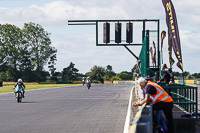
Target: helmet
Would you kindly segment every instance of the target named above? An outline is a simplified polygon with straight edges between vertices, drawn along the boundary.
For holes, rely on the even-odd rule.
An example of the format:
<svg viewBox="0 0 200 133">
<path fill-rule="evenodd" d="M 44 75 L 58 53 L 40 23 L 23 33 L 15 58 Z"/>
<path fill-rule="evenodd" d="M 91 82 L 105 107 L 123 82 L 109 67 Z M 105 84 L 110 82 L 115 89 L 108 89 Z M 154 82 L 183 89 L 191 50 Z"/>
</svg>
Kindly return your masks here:
<svg viewBox="0 0 200 133">
<path fill-rule="evenodd" d="M 18 82 L 21 83 L 22 83 L 22 79 L 18 79 Z"/>
<path fill-rule="evenodd" d="M 86 78 L 89 79 L 89 77 Z"/>
</svg>

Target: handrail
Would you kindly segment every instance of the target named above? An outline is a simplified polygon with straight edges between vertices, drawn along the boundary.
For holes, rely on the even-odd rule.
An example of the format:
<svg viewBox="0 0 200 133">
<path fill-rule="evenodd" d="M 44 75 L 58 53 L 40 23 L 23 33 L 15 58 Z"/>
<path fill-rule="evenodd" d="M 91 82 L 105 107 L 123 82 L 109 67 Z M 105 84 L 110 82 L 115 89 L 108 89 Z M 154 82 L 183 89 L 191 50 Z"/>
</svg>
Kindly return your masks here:
<svg viewBox="0 0 200 133">
<path fill-rule="evenodd" d="M 131 123 L 129 129 L 129 133 L 134 133 L 138 132 L 143 131 L 147 133 L 152 133 L 152 107 L 148 105 L 146 105 L 146 103 L 144 104 L 143 105 L 138 107 L 138 111 L 135 116 L 133 121 Z"/>
<path fill-rule="evenodd" d="M 174 100 L 174 104 L 176 104 L 180 107 L 186 111 L 191 113 L 194 112 L 195 112 L 196 116 L 197 119 L 198 117 L 197 118 L 198 112 L 198 91 L 197 87 L 188 85 L 176 84 L 170 85 L 161 83 L 161 85 L 171 96 Z"/>
</svg>

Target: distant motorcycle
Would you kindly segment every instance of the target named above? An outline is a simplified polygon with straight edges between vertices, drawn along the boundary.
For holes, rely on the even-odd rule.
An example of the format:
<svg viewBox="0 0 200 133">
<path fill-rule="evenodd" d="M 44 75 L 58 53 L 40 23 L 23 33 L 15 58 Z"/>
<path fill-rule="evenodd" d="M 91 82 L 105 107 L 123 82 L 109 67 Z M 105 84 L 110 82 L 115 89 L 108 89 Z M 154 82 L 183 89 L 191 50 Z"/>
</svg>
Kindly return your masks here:
<svg viewBox="0 0 200 133">
<path fill-rule="evenodd" d="M 83 86 L 85 84 L 85 80 L 83 78 L 82 82 Z"/>
<path fill-rule="evenodd" d="M 18 104 L 20 102 L 22 102 L 23 94 L 23 92 L 22 87 L 19 87 L 18 84 L 15 88 L 15 96 L 17 100 Z"/>
</svg>

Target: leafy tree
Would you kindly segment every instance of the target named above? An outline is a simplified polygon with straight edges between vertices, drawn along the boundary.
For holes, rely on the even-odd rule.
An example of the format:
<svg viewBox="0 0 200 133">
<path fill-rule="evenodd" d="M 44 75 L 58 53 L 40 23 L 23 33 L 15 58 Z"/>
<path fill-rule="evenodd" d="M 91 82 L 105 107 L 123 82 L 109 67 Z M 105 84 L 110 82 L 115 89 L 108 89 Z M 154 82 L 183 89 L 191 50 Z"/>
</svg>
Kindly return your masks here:
<svg viewBox="0 0 200 133">
<path fill-rule="evenodd" d="M 116 73 L 112 70 L 112 66 L 108 65 L 107 67 L 106 65 L 106 72 L 103 78 L 105 80 L 111 81 L 112 77 L 116 75 Z"/>
<path fill-rule="evenodd" d="M 82 81 L 82 77 L 86 77 L 86 75 L 81 73 L 77 73 L 77 81 Z"/>
<path fill-rule="evenodd" d="M 116 75 L 123 80 L 132 80 L 132 76 L 133 77 L 131 72 L 123 71 L 120 73 Z"/>
<path fill-rule="evenodd" d="M 133 75 L 132 80 L 135 81 L 135 76 L 134 77 Z"/>
<path fill-rule="evenodd" d="M 111 81 L 117 80 L 122 81 L 121 77 L 120 79 L 117 75 L 115 77 L 114 75 L 111 79 Z"/>
<path fill-rule="evenodd" d="M 106 73 L 108 73 L 113 72 L 112 67 L 111 65 L 107 65 L 106 68 Z"/>
<path fill-rule="evenodd" d="M 186 79 L 195 79 L 194 76 L 190 75 L 187 75 Z"/>
<path fill-rule="evenodd" d="M 186 75 L 190 75 L 190 72 L 186 71 L 183 72 L 183 73 L 186 77 Z"/>
<path fill-rule="evenodd" d="M 104 67 L 98 66 L 94 65 L 96 66 L 93 66 L 93 68 L 91 68 L 90 72 L 91 72 L 89 76 L 90 76 L 91 80 L 98 80 L 103 83 L 104 79 L 103 81 L 103 76 L 104 76 L 106 71 Z"/>
<path fill-rule="evenodd" d="M 60 72 L 54 72 L 51 76 L 50 80 L 51 78 L 51 81 L 62 81 L 62 73 Z"/>
<path fill-rule="evenodd" d="M 55 48 L 50 46 L 51 42 L 49 38 L 49 33 L 48 33 L 39 25 L 37 25 L 33 23 L 28 23 L 30 24 L 25 24 L 23 29 L 22 30 L 19 28 L 13 25 L 8 24 L 2 25 L 0 25 L 0 72 L 2 76 L 1 79 L 7 81 L 7 80 L 11 81 L 15 81 L 19 78 L 23 78 L 24 80 L 31 81 L 41 81 L 45 79 L 45 77 L 41 77 L 46 75 L 47 74 L 43 70 L 44 65 L 47 63 L 48 59 L 52 54 L 56 53 L 56 49 Z"/>
<path fill-rule="evenodd" d="M 29 53 L 29 51 L 25 48 L 22 52 L 22 58 L 20 60 L 19 69 L 20 73 L 20 77 L 25 81 L 28 82 L 32 82 L 36 81 L 37 77 L 36 72 L 35 74 L 34 66 L 32 64 L 31 57 L 31 53 Z"/>
<path fill-rule="evenodd" d="M 43 27 L 38 24 L 36 24 L 31 22 L 29 23 L 25 23 L 24 26 L 23 31 L 25 36 L 26 42 L 27 42 L 29 47 L 28 48 L 30 54 L 31 52 L 31 59 L 30 57 L 33 66 L 35 67 L 37 74 L 39 82 L 40 81 L 42 77 L 41 77 L 44 65 L 46 64 L 48 60 L 51 55 L 57 52 L 55 48 L 51 46 L 51 41 L 49 37 L 50 35 L 50 33 L 49 33 L 42 28 Z"/>
<path fill-rule="evenodd" d="M 49 66 L 48 66 L 51 76 L 53 76 L 55 72 L 56 68 L 55 67 L 56 63 L 54 62 L 57 61 L 56 56 L 56 54 L 52 54 L 54 55 L 50 56 L 50 59 L 48 63 Z"/>
<path fill-rule="evenodd" d="M 195 73 L 191 75 L 194 76 L 196 78 L 200 78 L 200 73 Z"/>
<path fill-rule="evenodd" d="M 21 76 L 19 72 L 20 67 L 20 63 L 23 56 L 23 54 L 26 48 L 26 42 L 24 39 L 24 35 L 20 28 L 17 27 L 13 25 L 9 24 L 4 24 L 6 25 L 0 25 L 0 47 L 1 58 L 0 60 L 4 67 L 7 66 L 10 68 L 6 71 L 11 74 L 8 74 L 13 76 L 12 80 L 16 80 Z M 6 63 L 7 65 L 4 64 Z"/>
<path fill-rule="evenodd" d="M 79 70 L 73 66 L 75 66 L 76 65 L 71 62 L 69 66 L 68 67 L 63 69 L 62 73 L 63 77 L 63 80 L 70 81 L 75 81 L 77 78 L 77 73 Z"/>
<path fill-rule="evenodd" d="M 36 76 L 37 76 L 35 81 L 40 82 L 44 82 L 48 79 L 45 77 L 49 76 L 49 72 L 47 71 L 38 71 L 40 72 L 36 71 L 35 70 Z M 37 72 L 37 73 L 36 74 L 36 72 Z M 39 78 L 38 79 L 38 77 L 39 77 Z"/>
<path fill-rule="evenodd" d="M 92 73 L 93 72 L 88 72 L 85 74 L 87 77 L 91 77 Z"/>
<path fill-rule="evenodd" d="M 117 74 L 116 76 L 122 79 L 123 80 L 129 80 L 129 77 L 127 73 L 122 73 L 124 72 Z"/>
<path fill-rule="evenodd" d="M 182 76 L 182 73 L 176 72 L 174 70 L 173 74 L 176 76 Z"/>
<path fill-rule="evenodd" d="M 112 76 L 111 78 L 109 75 L 105 74 L 103 78 L 105 82 L 106 81 L 111 81 Z"/>
<path fill-rule="evenodd" d="M 55 76 L 62 76 L 62 73 L 60 72 L 56 72 L 52 75 Z"/>
</svg>

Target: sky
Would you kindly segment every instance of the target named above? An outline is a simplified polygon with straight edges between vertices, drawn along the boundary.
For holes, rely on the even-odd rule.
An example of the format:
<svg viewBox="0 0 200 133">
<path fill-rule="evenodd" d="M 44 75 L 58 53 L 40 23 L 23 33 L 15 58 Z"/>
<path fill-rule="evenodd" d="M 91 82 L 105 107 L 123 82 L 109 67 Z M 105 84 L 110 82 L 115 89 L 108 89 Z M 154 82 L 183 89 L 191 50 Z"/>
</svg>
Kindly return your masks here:
<svg viewBox="0 0 200 133">
<path fill-rule="evenodd" d="M 127 20 L 140 19 L 160 19 L 160 32 L 164 30 L 167 31 L 166 18 L 165 11 L 161 0 L 86 0 L 13 0 L 0 0 L 0 24 L 12 24 L 18 26 L 19 28 L 23 28 L 24 23 L 32 22 L 41 25 L 47 32 L 51 33 L 50 38 L 52 42 L 51 45 L 57 49 L 57 54 L 56 71 L 60 72 L 72 62 L 74 63 L 79 72 L 84 74 L 90 71 L 91 68 L 95 65 L 105 67 L 110 64 L 116 73 L 120 73 L 122 71 L 131 71 L 136 61 L 135 57 L 130 54 L 123 46 L 96 46 L 96 34 L 95 26 L 74 26 L 68 25 L 68 20 L 112 20 L 123 19 Z M 183 67 L 184 71 L 189 71 L 191 74 L 196 73 L 200 73 L 200 48 L 199 44 L 200 40 L 200 0 L 177 0 L 179 1 L 172 0 L 176 13 L 181 44 Z M 169 66 L 167 39 L 167 36 L 164 41 L 163 52 L 164 62 Z M 135 55 L 139 56 L 141 46 L 130 46 L 130 48 Z M 136 31 L 134 35 L 136 41 L 140 41 L 141 31 Z M 172 55 L 176 63 L 173 66 L 173 70 L 180 72 L 182 71 L 176 66 L 177 60 L 174 54 Z M 44 70 L 48 70 L 47 65 Z"/>
</svg>

